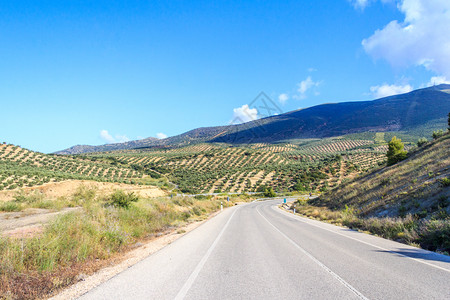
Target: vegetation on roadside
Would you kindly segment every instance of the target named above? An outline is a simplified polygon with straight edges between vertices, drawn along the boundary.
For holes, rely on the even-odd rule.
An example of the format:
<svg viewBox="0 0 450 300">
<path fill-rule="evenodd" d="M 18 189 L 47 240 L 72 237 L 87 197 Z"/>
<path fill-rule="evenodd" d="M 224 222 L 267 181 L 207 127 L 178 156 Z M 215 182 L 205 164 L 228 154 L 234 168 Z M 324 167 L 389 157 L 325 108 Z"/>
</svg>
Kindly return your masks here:
<svg viewBox="0 0 450 300">
<path fill-rule="evenodd" d="M 58 201 L 54 201 L 46 199 L 45 195 L 37 191 L 26 192 L 22 189 L 16 190 L 16 192 L 11 201 L 0 202 L 0 212 L 15 212 L 22 211 L 29 208 L 33 208 L 50 209 L 59 210 L 65 207 L 74 207 L 78 203 L 71 198 L 60 197 Z"/>
<path fill-rule="evenodd" d="M 368 231 L 383 237 L 408 243 L 414 245 L 419 245 L 425 249 L 441 252 L 449 255 L 450 249 L 450 132 L 412 152 L 407 159 L 392 166 L 383 168 L 367 175 L 358 177 L 342 184 L 339 188 L 325 193 L 318 198 L 307 201 L 303 200 L 296 203 L 295 208 L 299 213 L 322 220 L 327 220 L 353 228 Z"/>
<path fill-rule="evenodd" d="M 61 215 L 48 225 L 41 235 L 30 238 L 20 238 L 0 237 L 0 298 L 35 299 L 76 281 L 76 277 L 80 272 L 89 273 L 101 267 L 104 262 L 131 248 L 139 241 L 145 240 L 191 221 L 204 219 L 209 214 L 219 209 L 222 201 L 224 206 L 232 205 L 232 202 L 223 201 L 223 197 L 205 198 L 183 197 L 139 199 L 132 193 L 126 193 L 120 190 L 108 196 L 98 196 L 96 191 L 87 187 L 81 187 L 73 196 L 56 200 L 54 206 L 65 206 L 69 204 L 82 207 L 82 209 Z M 19 205 L 44 201 L 43 199 L 32 200 L 35 195 L 17 195 L 15 202 Z"/>
<path fill-rule="evenodd" d="M 277 196 L 272 187 L 269 187 L 264 189 L 263 196 L 266 197 L 272 198 Z"/>
<path fill-rule="evenodd" d="M 341 210 L 331 210 L 324 207 L 311 206 L 302 201 L 297 201 L 294 205 L 297 212 L 304 215 L 318 220 L 331 222 L 333 224 L 346 226 L 350 228 L 369 232 L 377 235 L 381 237 L 409 244 L 415 246 L 419 246 L 425 249 L 439 252 L 443 254 L 450 255 L 450 221 L 447 216 L 443 218 L 435 217 L 427 219 L 421 219 L 416 216 L 408 214 L 404 217 L 372 217 L 366 218 L 358 216 L 353 209 L 346 207 Z"/>
<path fill-rule="evenodd" d="M 356 177 L 352 180 L 345 182 L 338 188 L 325 193 L 318 198 L 312 201 L 312 205 L 325 206 L 331 209 L 343 210 L 346 205 L 355 209 L 358 215 L 366 217 L 381 217 L 404 216 L 408 214 L 430 217 L 442 210 L 449 213 L 448 199 L 450 196 L 450 192 L 446 186 L 447 178 L 450 178 L 450 133 L 435 141 L 431 142 L 426 146 L 413 151 L 407 159 L 392 166 L 386 167 L 366 175 Z"/>
<path fill-rule="evenodd" d="M 137 202 L 140 198 L 133 192 L 131 192 L 127 193 L 121 190 L 116 190 L 108 199 L 108 204 L 116 207 L 128 209 L 133 202 Z"/>
</svg>

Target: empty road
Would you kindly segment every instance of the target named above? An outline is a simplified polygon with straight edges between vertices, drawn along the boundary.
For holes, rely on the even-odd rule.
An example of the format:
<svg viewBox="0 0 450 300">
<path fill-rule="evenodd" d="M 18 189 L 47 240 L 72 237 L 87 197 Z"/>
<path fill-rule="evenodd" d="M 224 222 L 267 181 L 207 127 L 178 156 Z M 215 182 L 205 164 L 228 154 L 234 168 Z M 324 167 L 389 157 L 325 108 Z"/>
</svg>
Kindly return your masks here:
<svg viewBox="0 0 450 300">
<path fill-rule="evenodd" d="M 201 226 L 149 257 L 82 296 L 81 299 L 450 299 L 450 258 L 380 238 L 293 215 L 276 207 L 282 200 L 272 200 L 247 204 L 227 209 Z"/>
</svg>

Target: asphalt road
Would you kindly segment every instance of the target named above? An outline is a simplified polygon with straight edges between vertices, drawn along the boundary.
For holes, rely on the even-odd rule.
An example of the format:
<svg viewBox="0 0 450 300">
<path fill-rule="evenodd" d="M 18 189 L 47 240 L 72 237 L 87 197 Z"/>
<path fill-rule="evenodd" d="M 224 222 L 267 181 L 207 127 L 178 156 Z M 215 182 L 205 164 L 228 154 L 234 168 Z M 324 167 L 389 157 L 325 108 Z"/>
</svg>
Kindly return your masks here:
<svg viewBox="0 0 450 300">
<path fill-rule="evenodd" d="M 228 209 L 196 229 L 81 297 L 81 299 L 361 299 L 450 299 L 450 257 L 441 255 L 365 234 L 304 218 L 282 211 L 275 206 L 282 200 L 275 200 L 252 203 Z"/>
</svg>

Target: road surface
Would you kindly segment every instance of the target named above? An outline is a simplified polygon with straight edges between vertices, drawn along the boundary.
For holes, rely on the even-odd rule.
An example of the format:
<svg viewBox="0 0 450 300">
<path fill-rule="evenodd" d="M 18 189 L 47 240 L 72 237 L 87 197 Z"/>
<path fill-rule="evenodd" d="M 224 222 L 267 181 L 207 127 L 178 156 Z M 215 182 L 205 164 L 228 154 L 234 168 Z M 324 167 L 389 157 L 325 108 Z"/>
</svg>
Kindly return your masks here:
<svg viewBox="0 0 450 300">
<path fill-rule="evenodd" d="M 80 299 L 450 299 L 450 257 L 441 255 L 347 229 L 293 215 L 276 207 L 282 200 L 272 200 L 252 203 L 227 209 L 203 225 L 84 295 Z"/>
</svg>

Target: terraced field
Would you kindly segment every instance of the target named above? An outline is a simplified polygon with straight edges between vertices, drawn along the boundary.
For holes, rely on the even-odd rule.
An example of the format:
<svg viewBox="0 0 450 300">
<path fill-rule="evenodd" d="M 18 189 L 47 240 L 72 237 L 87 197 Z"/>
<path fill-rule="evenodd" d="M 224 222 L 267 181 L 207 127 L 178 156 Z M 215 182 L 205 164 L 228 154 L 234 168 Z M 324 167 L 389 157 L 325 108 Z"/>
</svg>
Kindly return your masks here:
<svg viewBox="0 0 450 300">
<path fill-rule="evenodd" d="M 168 180 L 175 184 L 182 193 L 215 193 L 230 192 L 235 193 L 263 191 L 268 186 L 279 192 L 319 190 L 324 191 L 360 174 L 385 164 L 387 147 L 378 135 L 375 140 L 345 139 L 304 140 L 282 144 L 270 144 L 262 143 L 238 146 L 223 144 L 199 144 L 176 148 L 155 148 L 106 152 L 72 156 L 48 155 L 27 150 L 17 146 L 2 144 L 0 148 L 0 189 L 13 189 L 68 179 L 84 179 L 100 181 L 147 184 L 152 180 Z"/>
<path fill-rule="evenodd" d="M 85 179 L 98 181 L 117 182 L 131 183 L 135 180 L 143 177 L 143 173 L 126 166 L 120 166 L 117 162 L 110 160 L 94 161 L 96 160 L 87 160 L 81 157 L 73 156 L 65 156 L 49 155 L 31 151 L 17 146 L 6 144 L 0 144 L 0 190 L 10 190 L 27 186 L 32 186 L 41 185 L 48 182 L 59 181 L 69 179 Z"/>
<path fill-rule="evenodd" d="M 86 155 L 86 159 L 97 160 L 116 160 L 119 164 L 128 166 L 152 176 L 164 176 L 177 185 L 183 193 L 212 193 L 231 192 L 236 193 L 261 191 L 267 186 L 273 187 L 275 191 L 284 192 L 296 190 L 319 190 L 323 191 L 340 183 L 347 178 L 352 178 L 359 173 L 378 167 L 386 162 L 385 148 L 372 140 L 365 140 L 327 139 L 299 143 L 271 144 L 260 143 L 242 146 L 234 146 L 223 144 L 202 144 L 172 149 L 154 149 L 119 151 Z"/>
</svg>

